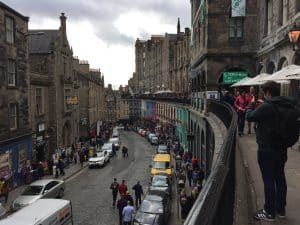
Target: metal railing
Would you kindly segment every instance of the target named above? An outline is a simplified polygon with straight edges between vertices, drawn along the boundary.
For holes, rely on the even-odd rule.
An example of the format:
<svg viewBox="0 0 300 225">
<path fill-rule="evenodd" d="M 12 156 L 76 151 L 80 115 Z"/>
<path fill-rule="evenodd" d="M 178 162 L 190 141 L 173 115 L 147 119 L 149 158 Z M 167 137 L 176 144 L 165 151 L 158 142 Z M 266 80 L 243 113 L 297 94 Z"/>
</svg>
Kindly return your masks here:
<svg viewBox="0 0 300 225">
<path fill-rule="evenodd" d="M 234 154 L 236 137 L 237 121 L 237 116 L 233 108 L 227 104 L 211 100 L 208 103 L 208 111 L 216 115 L 224 124 L 227 129 L 227 133 L 226 135 L 218 157 L 204 186 L 183 225 L 228 225 L 233 223 L 234 199 Z"/>
</svg>

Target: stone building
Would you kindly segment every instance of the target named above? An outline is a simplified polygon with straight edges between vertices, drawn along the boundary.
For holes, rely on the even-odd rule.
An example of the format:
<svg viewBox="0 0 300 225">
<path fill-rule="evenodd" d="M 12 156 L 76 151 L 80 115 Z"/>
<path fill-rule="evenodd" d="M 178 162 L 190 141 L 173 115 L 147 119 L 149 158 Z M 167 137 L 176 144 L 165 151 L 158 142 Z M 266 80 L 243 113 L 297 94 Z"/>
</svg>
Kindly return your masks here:
<svg viewBox="0 0 300 225">
<path fill-rule="evenodd" d="M 81 138 L 91 137 L 95 137 L 99 132 L 100 126 L 104 119 L 104 78 L 101 74 L 100 69 L 96 70 L 97 69 L 91 69 L 87 61 L 78 61 L 78 81 L 80 87 L 79 90 L 79 105 L 80 117 L 79 132 Z"/>
<path fill-rule="evenodd" d="M 0 3 L 0 89 L 0 174 L 0 178 L 8 179 L 14 187 L 23 182 L 21 171 L 27 160 L 32 160 L 32 140 L 31 123 L 29 103 L 30 102 L 29 93 L 28 55 L 27 45 L 28 31 L 28 17 L 24 16 L 18 12 L 1 2 Z"/>
<path fill-rule="evenodd" d="M 60 27 L 56 30 L 30 30 L 29 43 L 29 66 L 31 81 L 31 94 L 32 126 L 34 134 L 36 138 L 35 142 L 45 141 L 44 147 L 40 146 L 44 143 L 35 146 L 36 155 L 39 160 L 49 159 L 56 151 L 62 147 L 69 148 L 78 137 L 78 129 L 77 125 L 79 121 L 78 98 L 78 87 L 76 83 L 73 58 L 73 53 L 68 41 L 66 31 L 66 18 L 63 12 L 60 17 Z"/>
<path fill-rule="evenodd" d="M 258 7 L 259 9 L 259 23 L 258 32 L 259 46 L 257 54 L 257 59 L 260 66 L 260 72 L 264 72 L 270 74 L 281 69 L 286 66 L 292 64 L 300 65 L 300 52 L 299 48 L 294 51 L 288 37 L 288 33 L 293 27 L 295 25 L 300 29 L 300 0 L 270 0 L 268 1 L 259 1 Z M 282 83 L 282 94 L 289 94 L 288 85 Z M 299 89 L 299 84 L 292 82 L 290 94 L 294 88 Z M 298 38 L 298 47 L 300 42 Z"/>
<path fill-rule="evenodd" d="M 109 83 L 107 88 L 105 88 L 105 98 L 104 96 L 105 101 L 104 105 L 105 113 L 104 117 L 106 123 L 115 123 L 117 120 L 117 101 L 118 97 L 116 95 L 116 91 L 113 91 L 111 83 L 110 85 Z"/>
<path fill-rule="evenodd" d="M 218 0 L 213 2 L 205 0 L 191 0 L 191 19 L 192 23 L 191 52 L 191 63 L 192 75 L 194 86 L 203 90 L 216 90 L 221 86 L 228 86 L 241 77 L 248 76 L 254 76 L 257 74 L 255 57 L 257 48 L 257 25 L 258 21 L 257 14 L 257 0 L 246 1 L 246 9 L 243 14 L 236 17 L 232 13 L 231 0 Z"/>
<path fill-rule="evenodd" d="M 190 37 L 190 31 L 187 27 L 184 32 L 180 32 L 180 22 L 178 18 L 177 30 L 177 34 L 152 35 L 150 40 L 141 40 L 137 39 L 135 46 L 136 57 L 135 61 L 136 65 L 136 71 L 133 77 L 132 85 L 138 85 L 138 89 L 140 93 L 154 93 L 158 91 L 170 90 L 175 92 L 188 93 L 188 83 L 190 71 L 189 41 Z"/>
</svg>

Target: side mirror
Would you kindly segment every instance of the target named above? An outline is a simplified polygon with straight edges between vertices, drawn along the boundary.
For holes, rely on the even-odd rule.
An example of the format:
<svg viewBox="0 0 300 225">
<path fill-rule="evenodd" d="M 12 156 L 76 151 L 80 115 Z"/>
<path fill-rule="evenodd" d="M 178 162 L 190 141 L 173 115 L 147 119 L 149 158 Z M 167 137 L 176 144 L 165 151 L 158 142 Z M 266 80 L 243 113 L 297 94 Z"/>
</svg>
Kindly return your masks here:
<svg viewBox="0 0 300 225">
<path fill-rule="evenodd" d="M 43 194 L 44 192 L 44 194 L 48 193 L 49 190 L 44 190 Z"/>
</svg>

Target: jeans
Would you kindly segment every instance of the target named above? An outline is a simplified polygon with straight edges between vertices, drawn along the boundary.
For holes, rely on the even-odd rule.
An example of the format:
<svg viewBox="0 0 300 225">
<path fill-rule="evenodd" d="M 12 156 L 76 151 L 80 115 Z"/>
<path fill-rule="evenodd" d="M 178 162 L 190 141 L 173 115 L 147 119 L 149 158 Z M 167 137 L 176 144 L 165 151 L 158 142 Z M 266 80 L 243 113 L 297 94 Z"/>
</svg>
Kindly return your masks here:
<svg viewBox="0 0 300 225">
<path fill-rule="evenodd" d="M 258 162 L 261 172 L 264 185 L 265 203 L 264 208 L 269 215 L 275 216 L 276 212 L 285 212 L 287 188 L 285 173 L 284 169 L 287 158 L 287 149 L 281 149 L 265 150 L 258 149 Z"/>
<path fill-rule="evenodd" d="M 114 207 L 116 205 L 117 195 L 119 194 L 115 193 L 117 194 L 114 193 L 112 194 L 113 198 L 112 206 Z"/>
<path fill-rule="evenodd" d="M 241 111 L 239 111 L 238 114 L 238 131 L 239 135 L 240 133 L 242 134 L 244 130 L 245 122 L 245 112 Z"/>
<path fill-rule="evenodd" d="M 135 196 L 136 200 L 135 198 L 136 202 L 136 207 L 138 207 L 141 203 L 141 195 L 137 195 Z"/>
</svg>

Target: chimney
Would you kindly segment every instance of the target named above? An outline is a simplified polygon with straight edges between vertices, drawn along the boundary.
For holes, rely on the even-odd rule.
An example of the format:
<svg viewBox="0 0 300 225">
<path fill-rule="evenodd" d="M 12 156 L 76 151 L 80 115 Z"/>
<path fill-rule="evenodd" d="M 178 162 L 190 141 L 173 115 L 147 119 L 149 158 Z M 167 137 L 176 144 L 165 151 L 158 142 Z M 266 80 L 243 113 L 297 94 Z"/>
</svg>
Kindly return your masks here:
<svg viewBox="0 0 300 225">
<path fill-rule="evenodd" d="M 180 18 L 178 16 L 177 29 L 177 34 L 181 33 L 180 32 Z"/>
<path fill-rule="evenodd" d="M 68 43 L 67 42 L 66 27 L 66 18 L 64 13 L 61 13 L 60 20 L 61 24 L 60 29 L 61 30 L 64 44 Z"/>
</svg>

